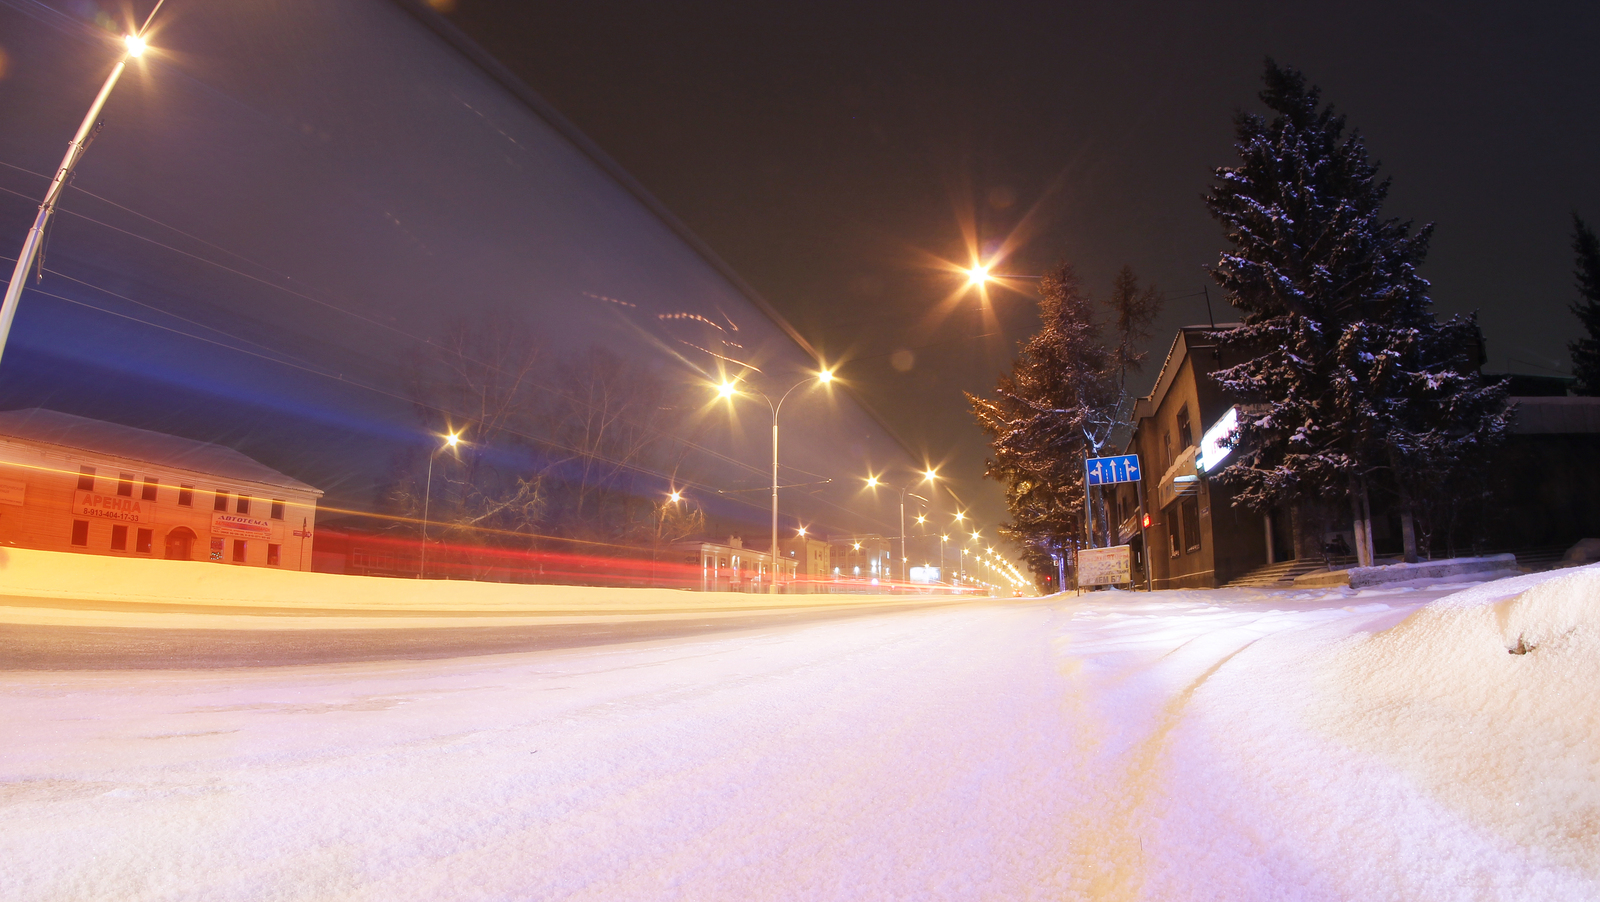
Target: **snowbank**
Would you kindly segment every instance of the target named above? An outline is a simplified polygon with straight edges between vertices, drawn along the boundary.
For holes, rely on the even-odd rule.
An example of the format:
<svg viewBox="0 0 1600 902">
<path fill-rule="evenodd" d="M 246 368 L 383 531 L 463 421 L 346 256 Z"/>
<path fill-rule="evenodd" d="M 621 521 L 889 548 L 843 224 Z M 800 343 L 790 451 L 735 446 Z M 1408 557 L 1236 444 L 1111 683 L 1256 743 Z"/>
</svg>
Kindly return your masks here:
<svg viewBox="0 0 1600 902">
<path fill-rule="evenodd" d="M 1518 847 L 1540 850 L 1561 865 L 1600 875 L 1600 665 L 1600 565 L 1558 574 L 1535 574 L 1481 585 L 1430 603 L 1390 630 L 1342 644 L 1326 664 L 1323 705 L 1312 718 L 1329 734 L 1400 769 L 1437 801 Z"/>
</svg>

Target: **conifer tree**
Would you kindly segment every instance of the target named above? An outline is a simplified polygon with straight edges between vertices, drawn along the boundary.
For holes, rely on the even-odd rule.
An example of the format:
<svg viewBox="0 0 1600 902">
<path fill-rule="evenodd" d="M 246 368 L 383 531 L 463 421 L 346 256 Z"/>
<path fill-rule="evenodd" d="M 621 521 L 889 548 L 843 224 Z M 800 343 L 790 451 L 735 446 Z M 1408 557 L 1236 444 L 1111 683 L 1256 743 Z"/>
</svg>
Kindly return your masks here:
<svg viewBox="0 0 1600 902">
<path fill-rule="evenodd" d="M 1160 306 L 1160 297 L 1154 286 L 1141 290 L 1131 267 L 1119 273 L 1102 325 L 1093 300 L 1082 289 L 1072 265 L 1063 263 L 1044 276 L 1040 284 L 1040 328 L 1022 347 L 1011 373 L 1000 378 L 993 398 L 967 395 L 980 428 L 989 436 L 994 456 L 987 462 L 986 476 L 1004 484 L 1011 521 L 1001 527 L 1002 534 L 1016 543 L 1035 574 L 1057 573 L 1055 559 L 1081 544 L 1085 459 L 1102 453 L 1125 418 L 1127 372 L 1140 366 L 1144 355 L 1137 350 Z M 1108 324 L 1115 341 L 1108 343 L 1105 334 Z"/>
<path fill-rule="evenodd" d="M 1573 216 L 1574 229 L 1573 248 L 1576 259 L 1575 279 L 1580 298 L 1570 309 L 1579 319 L 1586 333 L 1568 345 L 1572 356 L 1574 374 L 1577 378 L 1575 393 L 1582 395 L 1600 395 L 1600 242 L 1595 233 L 1575 212 Z"/>
<path fill-rule="evenodd" d="M 1238 166 L 1219 169 L 1207 203 L 1232 245 L 1212 274 L 1243 318 L 1243 326 L 1216 334 L 1219 345 L 1248 359 L 1215 374 L 1220 384 L 1257 411 L 1242 418 L 1234 442 L 1241 450 L 1219 477 L 1237 488 L 1236 502 L 1257 510 L 1342 497 L 1351 503 L 1360 560 L 1371 563 L 1371 494 L 1379 485 L 1397 493 L 1406 517 L 1407 557 L 1415 557 L 1408 516 L 1416 493 L 1409 481 L 1436 468 L 1481 465 L 1480 450 L 1493 445 L 1504 431 L 1503 390 L 1483 385 L 1471 356 L 1481 344 L 1473 318 L 1436 323 L 1426 282 L 1418 273 L 1433 229 L 1382 216 L 1390 181 L 1380 178 L 1359 132 L 1346 133 L 1345 122 L 1298 71 L 1267 61 L 1261 98 L 1273 118 L 1241 113 L 1236 119 Z"/>
</svg>

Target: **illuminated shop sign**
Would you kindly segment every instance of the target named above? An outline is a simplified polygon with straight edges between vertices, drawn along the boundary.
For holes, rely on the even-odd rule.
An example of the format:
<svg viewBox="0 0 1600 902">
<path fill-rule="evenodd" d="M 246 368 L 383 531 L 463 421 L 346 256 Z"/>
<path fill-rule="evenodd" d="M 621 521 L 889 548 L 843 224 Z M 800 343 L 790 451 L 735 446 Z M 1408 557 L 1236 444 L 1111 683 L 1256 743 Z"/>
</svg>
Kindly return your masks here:
<svg viewBox="0 0 1600 902">
<path fill-rule="evenodd" d="M 1197 457 L 1197 465 L 1202 472 L 1210 472 L 1219 467 L 1230 454 L 1233 449 L 1226 444 L 1231 441 L 1238 427 L 1238 407 L 1230 407 L 1202 436 Z"/>
</svg>

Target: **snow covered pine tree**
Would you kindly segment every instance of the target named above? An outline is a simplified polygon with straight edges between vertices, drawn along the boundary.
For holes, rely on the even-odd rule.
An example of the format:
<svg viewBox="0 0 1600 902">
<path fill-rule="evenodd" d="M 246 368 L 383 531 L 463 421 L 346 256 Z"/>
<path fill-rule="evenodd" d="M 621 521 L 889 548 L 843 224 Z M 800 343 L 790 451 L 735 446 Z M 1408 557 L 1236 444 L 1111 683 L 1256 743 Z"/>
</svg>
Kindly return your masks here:
<svg viewBox="0 0 1600 902">
<path fill-rule="evenodd" d="M 1235 120 L 1240 165 L 1220 168 L 1206 203 L 1233 245 L 1211 273 L 1243 316 L 1243 325 L 1214 335 L 1220 346 L 1248 359 L 1215 374 L 1220 385 L 1258 412 L 1241 418 L 1235 444 L 1240 451 L 1218 477 L 1238 490 L 1235 502 L 1257 510 L 1349 499 L 1360 564 L 1373 562 L 1372 497 L 1375 490 L 1390 490 L 1398 503 L 1407 560 L 1417 559 L 1413 517 L 1419 493 L 1487 465 L 1485 456 L 1505 433 L 1504 387 L 1485 385 L 1478 372 L 1481 336 L 1474 317 L 1458 317 L 1440 325 L 1430 311 L 1429 283 L 1417 274 L 1433 228 L 1381 217 L 1390 182 L 1380 179 L 1358 131 L 1345 135 L 1345 122 L 1298 71 L 1267 61 L 1261 98 L 1274 117 L 1240 113 Z"/>
<path fill-rule="evenodd" d="M 1092 299 L 1083 291 L 1072 265 L 1061 263 L 1040 281 L 1040 328 L 1023 346 L 1010 374 L 1000 379 L 993 399 L 967 394 L 978 424 L 989 437 L 994 456 L 986 464 L 986 476 L 1004 484 L 1012 521 L 1001 526 L 1001 534 L 1017 544 L 1035 575 L 1058 574 L 1057 560 L 1066 559 L 1083 540 L 1084 459 L 1105 451 L 1114 431 L 1125 422 L 1128 371 L 1139 367 L 1145 355 L 1137 351 L 1161 305 L 1159 292 L 1152 286 L 1141 290 L 1131 266 L 1121 269 L 1106 307 L 1115 345 L 1108 345 Z"/>
</svg>

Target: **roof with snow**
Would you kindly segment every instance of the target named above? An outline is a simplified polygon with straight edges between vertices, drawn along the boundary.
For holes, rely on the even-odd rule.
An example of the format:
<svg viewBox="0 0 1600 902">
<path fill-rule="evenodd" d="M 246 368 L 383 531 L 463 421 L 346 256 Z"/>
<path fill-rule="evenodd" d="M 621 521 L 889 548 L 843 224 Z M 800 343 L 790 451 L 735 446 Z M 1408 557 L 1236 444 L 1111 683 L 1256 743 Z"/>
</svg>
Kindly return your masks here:
<svg viewBox="0 0 1600 902">
<path fill-rule="evenodd" d="M 322 491 L 273 469 L 236 450 L 220 445 L 73 415 L 42 408 L 0 411 L 0 441 L 15 440 L 59 447 L 70 451 L 90 452 L 163 467 L 190 471 L 213 478 L 257 483 L 321 495 Z"/>
</svg>

